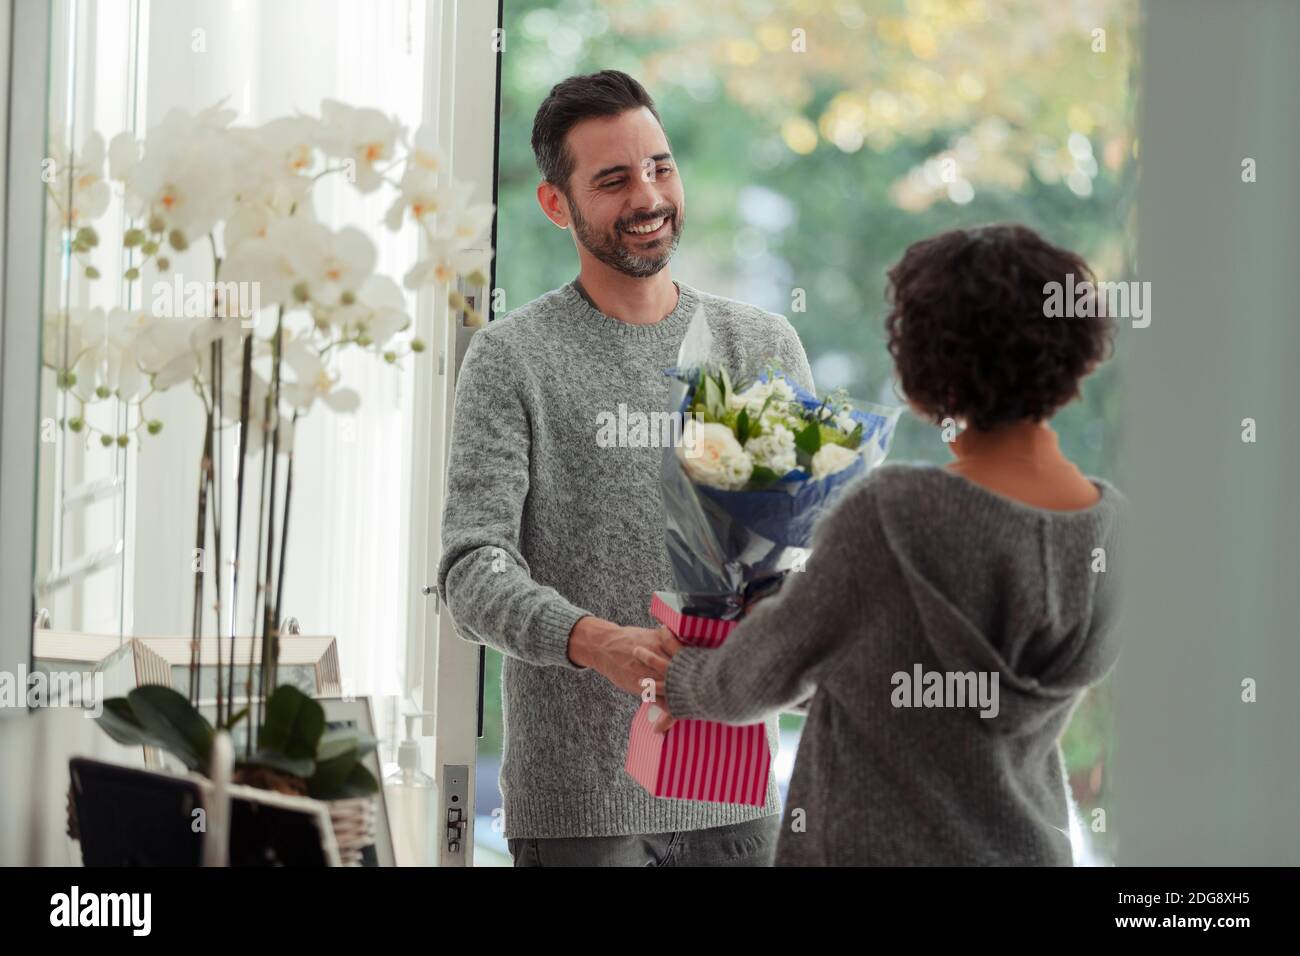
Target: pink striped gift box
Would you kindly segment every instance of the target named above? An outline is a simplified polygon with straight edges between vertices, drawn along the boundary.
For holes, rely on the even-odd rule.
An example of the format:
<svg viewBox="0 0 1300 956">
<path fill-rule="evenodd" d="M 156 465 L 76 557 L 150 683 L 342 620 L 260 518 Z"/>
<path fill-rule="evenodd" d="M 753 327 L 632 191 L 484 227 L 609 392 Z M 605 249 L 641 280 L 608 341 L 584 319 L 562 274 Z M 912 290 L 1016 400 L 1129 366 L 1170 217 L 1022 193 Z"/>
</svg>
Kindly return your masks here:
<svg viewBox="0 0 1300 956">
<path fill-rule="evenodd" d="M 655 733 L 649 711 L 654 705 L 647 702 L 642 704 L 633 721 L 625 770 L 653 796 L 759 806 L 765 803 L 771 760 L 763 723 L 739 726 L 694 719 L 677 720 L 667 733 Z"/>
<path fill-rule="evenodd" d="M 684 644 L 702 647 L 718 647 L 740 622 L 733 620 L 727 621 L 684 614 L 680 609 L 680 600 L 670 593 L 656 591 L 653 596 L 650 609 L 651 615 L 665 625 Z"/>
<path fill-rule="evenodd" d="M 676 721 L 667 733 L 655 733 L 649 711 L 655 705 L 645 702 L 633 719 L 625 770 L 653 796 L 747 805 L 763 805 L 766 799 L 771 760 L 764 724 L 732 725 L 708 720 L 686 719 Z M 710 619 L 682 613 L 674 595 L 655 592 L 650 613 L 685 643 L 702 647 L 716 647 L 722 643 L 739 622 Z"/>
</svg>

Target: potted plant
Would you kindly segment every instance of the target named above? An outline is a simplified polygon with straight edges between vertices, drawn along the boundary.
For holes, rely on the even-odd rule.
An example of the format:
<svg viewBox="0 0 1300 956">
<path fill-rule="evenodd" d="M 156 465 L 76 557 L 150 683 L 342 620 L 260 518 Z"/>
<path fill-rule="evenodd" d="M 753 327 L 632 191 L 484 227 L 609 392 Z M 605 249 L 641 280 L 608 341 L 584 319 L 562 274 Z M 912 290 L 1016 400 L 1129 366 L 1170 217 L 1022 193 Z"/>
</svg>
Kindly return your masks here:
<svg viewBox="0 0 1300 956">
<path fill-rule="evenodd" d="M 380 784 L 361 761 L 379 744 L 377 738 L 362 735 L 352 727 L 327 730 L 323 706 L 290 685 L 279 686 L 265 701 L 265 720 L 252 736 L 253 744 L 236 764 L 232 781 L 240 784 L 326 801 L 343 862 L 357 864 L 364 848 L 374 843 L 376 812 L 374 800 Z M 179 759 L 190 771 L 208 774 L 214 738 L 221 731 L 232 733 L 251 718 L 246 706 L 215 727 L 185 696 L 165 685 L 146 685 L 133 690 L 126 696 L 105 700 L 98 724 L 111 738 L 126 746 L 155 746 Z"/>
<path fill-rule="evenodd" d="M 196 472 L 194 553 L 218 556 L 194 565 L 189 693 L 151 685 L 106 702 L 100 724 L 116 741 L 158 747 L 205 774 L 216 733 L 243 731 L 235 782 L 327 801 L 345 858 L 374 831 L 376 781 L 360 762 L 377 743 L 350 731 L 326 731 L 322 706 L 276 679 L 293 483 L 294 424 L 322 403 L 341 415 L 355 412 L 361 396 L 345 385 L 337 356 L 354 349 L 394 367 L 425 350 L 407 314 L 407 295 L 431 287 L 471 326 L 484 321 L 455 285 L 486 286 L 493 205 L 471 202 L 473 186 L 450 177 L 428 128 L 414 133 L 383 112 L 324 100 L 317 116 L 294 115 L 253 127 L 235 126 L 236 112 L 218 104 L 196 114 L 174 109 L 141 140 L 124 131 L 107 142 L 93 131 L 78 151 L 54 149 L 47 196 L 62 269 L 88 283 L 107 281 L 147 308 L 79 308 L 69 301 L 48 315 L 44 359 L 61 390 L 61 425 L 70 436 L 116 449 L 162 431 L 165 423 L 146 409 L 152 395 L 177 387 L 190 387 L 201 401 L 203 446 Z M 314 196 L 325 180 L 344 181 L 361 194 L 391 191 L 383 228 L 420 237 L 420 258 L 398 281 L 378 271 L 378 249 L 367 229 L 352 225 L 335 229 L 316 218 Z M 215 722 L 199 712 L 199 648 L 209 607 L 218 640 Z M 243 688 L 236 688 L 235 638 L 242 619 L 251 619 L 253 636 Z M 117 202 L 130 221 L 120 234 L 103 237 L 94 225 Z M 110 242 L 122 252 L 124 271 L 105 279 L 94 260 Z M 223 492 L 222 448 L 234 454 L 233 516 Z M 86 416 L 89 406 L 118 402 L 108 431 Z M 241 566 L 253 573 L 252 608 L 239 607 Z"/>
</svg>

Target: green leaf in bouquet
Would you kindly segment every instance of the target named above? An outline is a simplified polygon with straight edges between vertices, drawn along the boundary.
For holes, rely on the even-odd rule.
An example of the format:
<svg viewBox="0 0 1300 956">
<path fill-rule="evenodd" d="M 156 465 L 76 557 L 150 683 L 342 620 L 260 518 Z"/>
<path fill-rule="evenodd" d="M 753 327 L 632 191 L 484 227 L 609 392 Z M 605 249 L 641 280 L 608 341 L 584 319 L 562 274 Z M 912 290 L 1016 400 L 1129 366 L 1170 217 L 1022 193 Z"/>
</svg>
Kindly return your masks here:
<svg viewBox="0 0 1300 956">
<path fill-rule="evenodd" d="M 725 365 L 720 367 L 720 378 L 722 398 L 722 403 L 724 408 L 728 407 L 730 397 L 734 390 L 727 371 Z"/>
<path fill-rule="evenodd" d="M 721 387 L 711 374 L 704 377 L 704 400 L 706 413 L 710 416 L 712 421 L 719 421 L 725 413 L 725 406 L 722 399 Z"/>
<path fill-rule="evenodd" d="M 747 410 L 742 409 L 737 415 L 736 420 L 735 431 L 738 440 L 742 446 L 747 440 L 750 434 L 750 424 Z"/>
<path fill-rule="evenodd" d="M 836 426 L 826 422 L 822 422 L 818 425 L 820 437 L 820 445 L 824 446 L 830 444 L 839 445 L 850 448 L 856 448 L 860 442 L 861 432 L 860 424 L 855 430 L 858 437 L 855 441 L 851 434 L 845 432 Z"/>
<path fill-rule="evenodd" d="M 133 690 L 126 697 L 136 721 L 156 740 L 156 745 L 175 755 L 191 770 L 206 771 L 215 729 L 190 703 L 186 697 L 170 687 L 159 685 L 144 685 Z"/>
<path fill-rule="evenodd" d="M 795 430 L 795 444 L 797 466 L 811 473 L 812 459 L 821 446 L 821 428 L 820 423 L 814 420 Z"/>
<path fill-rule="evenodd" d="M 822 443 L 821 436 L 821 425 L 817 422 L 812 422 L 795 432 L 795 441 L 796 449 L 805 453 L 811 457 L 820 449 Z"/>
<path fill-rule="evenodd" d="M 280 685 L 266 701 L 266 719 L 259 734 L 258 743 L 262 750 L 278 751 L 288 757 L 315 759 L 317 747 L 325 728 L 325 715 L 321 705 L 291 685 Z"/>
<path fill-rule="evenodd" d="M 847 447 L 855 449 L 861 445 L 864 431 L 863 423 L 858 421 L 853 430 L 849 435 L 847 443 Z"/>
</svg>

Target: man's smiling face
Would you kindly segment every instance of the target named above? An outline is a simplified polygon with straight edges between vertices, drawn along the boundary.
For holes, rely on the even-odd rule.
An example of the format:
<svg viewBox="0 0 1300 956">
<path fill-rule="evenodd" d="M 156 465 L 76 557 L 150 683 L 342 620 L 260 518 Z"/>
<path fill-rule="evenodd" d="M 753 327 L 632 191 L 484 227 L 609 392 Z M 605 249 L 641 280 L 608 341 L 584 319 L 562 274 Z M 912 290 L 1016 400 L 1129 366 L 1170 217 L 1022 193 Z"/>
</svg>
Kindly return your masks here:
<svg viewBox="0 0 1300 956">
<path fill-rule="evenodd" d="M 566 145 L 575 167 L 563 191 L 577 242 L 601 262 L 629 276 L 642 278 L 657 274 L 666 265 L 677 247 L 684 221 L 684 191 L 662 127 L 651 112 L 645 107 L 626 111 L 615 116 L 591 118 L 578 123 L 568 132 Z"/>
</svg>

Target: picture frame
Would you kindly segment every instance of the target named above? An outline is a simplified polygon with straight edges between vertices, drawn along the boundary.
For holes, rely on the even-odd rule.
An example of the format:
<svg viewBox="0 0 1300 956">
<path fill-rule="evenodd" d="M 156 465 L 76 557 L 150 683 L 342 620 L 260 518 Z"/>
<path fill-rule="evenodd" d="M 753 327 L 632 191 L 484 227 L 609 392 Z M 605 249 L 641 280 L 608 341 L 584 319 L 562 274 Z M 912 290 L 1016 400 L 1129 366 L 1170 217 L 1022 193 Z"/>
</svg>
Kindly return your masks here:
<svg viewBox="0 0 1300 956">
<path fill-rule="evenodd" d="M 310 697 L 341 695 L 342 687 L 336 637 L 284 634 L 279 637 L 278 683 L 293 685 Z M 199 702 L 216 701 L 217 673 L 225 674 L 230 662 L 231 638 L 201 637 L 199 653 Z M 136 637 L 139 641 L 166 661 L 172 671 L 171 687 L 187 694 L 191 654 L 191 637 Z M 261 637 L 237 636 L 234 641 L 236 695 L 241 694 L 246 680 L 249 661 L 257 662 L 261 655 Z"/>
<path fill-rule="evenodd" d="M 33 657 L 36 668 L 48 672 L 72 669 L 73 664 L 88 672 L 129 646 L 138 677 L 135 683 L 109 693 L 121 695 L 142 684 L 166 684 L 183 693 L 188 692 L 188 671 L 191 656 L 190 637 L 129 637 L 43 629 L 33 630 Z M 337 644 L 335 636 L 282 635 L 279 640 L 280 683 L 291 683 L 310 696 L 338 696 L 342 690 Z M 218 662 L 229 666 L 230 638 L 209 636 L 199 639 L 200 700 L 215 699 Z M 235 637 L 235 688 L 243 688 L 249 660 L 259 660 L 261 638 Z"/>
</svg>

